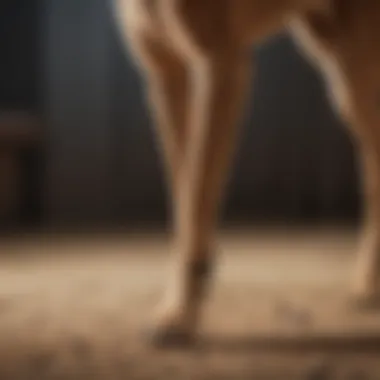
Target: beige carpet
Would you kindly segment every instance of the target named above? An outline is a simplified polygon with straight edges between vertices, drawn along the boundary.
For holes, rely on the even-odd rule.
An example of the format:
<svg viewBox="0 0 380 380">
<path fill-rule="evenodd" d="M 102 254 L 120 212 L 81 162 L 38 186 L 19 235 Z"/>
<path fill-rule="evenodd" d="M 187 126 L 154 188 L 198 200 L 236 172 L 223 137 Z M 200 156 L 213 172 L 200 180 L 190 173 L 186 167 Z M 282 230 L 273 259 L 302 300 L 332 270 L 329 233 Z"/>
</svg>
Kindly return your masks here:
<svg viewBox="0 0 380 380">
<path fill-rule="evenodd" d="M 220 261 L 213 294 L 207 309 L 203 329 L 203 338 L 198 347 L 189 352 L 160 352 L 145 346 L 139 334 L 157 301 L 165 284 L 169 261 L 165 239 L 160 236 L 127 236 L 70 238 L 60 237 L 34 237 L 5 241 L 1 244 L 0 273 L 0 380 L 19 379 L 238 379 L 370 379 L 380 375 L 380 314 L 358 314 L 348 308 L 346 292 L 354 257 L 355 235 L 344 231 L 295 232 L 278 231 L 262 233 L 230 233 L 222 236 Z M 372 373 L 372 377 L 364 377 L 364 373 Z"/>
</svg>

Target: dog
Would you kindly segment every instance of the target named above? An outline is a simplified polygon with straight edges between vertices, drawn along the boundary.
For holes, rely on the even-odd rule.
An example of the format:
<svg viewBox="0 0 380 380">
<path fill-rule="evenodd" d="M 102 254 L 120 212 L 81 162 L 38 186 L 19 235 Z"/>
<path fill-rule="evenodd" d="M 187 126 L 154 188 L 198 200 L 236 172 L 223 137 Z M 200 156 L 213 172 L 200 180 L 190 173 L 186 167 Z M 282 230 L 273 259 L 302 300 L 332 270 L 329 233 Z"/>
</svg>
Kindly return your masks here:
<svg viewBox="0 0 380 380">
<path fill-rule="evenodd" d="M 148 330 L 150 342 L 161 347 L 182 345 L 192 342 L 197 334 L 214 261 L 217 226 L 225 192 L 225 185 L 239 133 L 239 119 L 242 114 L 250 77 L 255 68 L 251 52 L 251 47 L 287 27 L 307 59 L 321 71 L 334 109 L 350 128 L 361 167 L 364 207 L 361 240 L 353 281 L 352 298 L 359 305 L 374 306 L 379 298 L 380 250 L 380 2 L 376 0 L 115 0 L 117 21 L 122 37 L 132 52 L 145 85 L 146 99 L 157 126 L 171 196 L 173 244 L 175 254 L 173 278 Z"/>
</svg>

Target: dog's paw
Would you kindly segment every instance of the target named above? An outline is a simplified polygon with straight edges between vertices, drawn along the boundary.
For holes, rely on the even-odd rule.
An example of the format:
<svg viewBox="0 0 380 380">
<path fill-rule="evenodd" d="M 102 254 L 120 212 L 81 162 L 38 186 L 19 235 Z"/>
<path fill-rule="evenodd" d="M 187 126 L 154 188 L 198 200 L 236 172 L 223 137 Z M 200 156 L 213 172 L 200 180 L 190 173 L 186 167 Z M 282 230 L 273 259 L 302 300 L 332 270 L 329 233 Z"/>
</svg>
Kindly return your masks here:
<svg viewBox="0 0 380 380">
<path fill-rule="evenodd" d="M 195 324 L 189 322 L 189 320 L 183 313 L 173 311 L 163 314 L 158 314 L 143 331 L 143 339 L 151 346 L 159 348 L 186 348 L 192 346 L 195 342 Z"/>
</svg>

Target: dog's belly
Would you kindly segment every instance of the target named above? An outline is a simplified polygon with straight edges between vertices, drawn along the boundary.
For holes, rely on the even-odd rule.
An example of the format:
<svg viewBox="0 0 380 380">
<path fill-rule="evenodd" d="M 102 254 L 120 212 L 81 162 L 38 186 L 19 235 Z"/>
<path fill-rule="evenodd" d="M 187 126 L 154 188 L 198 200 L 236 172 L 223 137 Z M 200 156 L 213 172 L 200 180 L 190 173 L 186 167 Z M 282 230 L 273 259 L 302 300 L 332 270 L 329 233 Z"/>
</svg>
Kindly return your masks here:
<svg viewBox="0 0 380 380">
<path fill-rule="evenodd" d="M 214 0 L 114 0 L 116 5 L 115 12 L 122 24 L 134 29 L 158 30 L 162 31 L 165 27 L 163 16 L 168 8 L 175 9 L 171 14 L 182 13 L 193 18 L 199 19 L 201 24 L 208 22 L 211 28 L 223 27 L 224 34 L 228 28 L 241 42 L 254 43 L 278 31 L 295 12 L 301 12 L 306 9 L 314 9 L 332 0 L 229 0 L 221 2 L 216 6 Z"/>
</svg>

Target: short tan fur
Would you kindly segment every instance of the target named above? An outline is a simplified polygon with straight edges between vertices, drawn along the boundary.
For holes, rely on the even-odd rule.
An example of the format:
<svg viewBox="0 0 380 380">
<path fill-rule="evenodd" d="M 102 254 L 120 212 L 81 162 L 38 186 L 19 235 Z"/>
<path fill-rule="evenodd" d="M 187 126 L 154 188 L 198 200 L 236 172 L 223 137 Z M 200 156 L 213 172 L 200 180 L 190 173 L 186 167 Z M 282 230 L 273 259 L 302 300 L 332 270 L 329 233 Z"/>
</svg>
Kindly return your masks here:
<svg viewBox="0 0 380 380">
<path fill-rule="evenodd" d="M 226 179 L 238 136 L 239 122 L 254 66 L 251 51 L 253 45 L 283 28 L 288 28 L 306 56 L 322 73 L 335 110 L 350 127 L 361 167 L 364 200 L 365 205 L 362 238 L 359 249 L 352 290 L 355 299 L 372 304 L 379 298 L 380 250 L 380 2 L 376 0 L 117 0 L 116 16 L 126 42 L 133 53 L 144 80 L 147 98 L 156 123 L 164 157 L 173 210 L 173 248 L 176 256 L 173 282 L 168 285 L 168 291 L 152 322 L 151 335 L 152 342 L 167 345 L 188 342 L 198 329 L 211 261 L 214 254 L 218 214 L 222 204 Z"/>
</svg>

